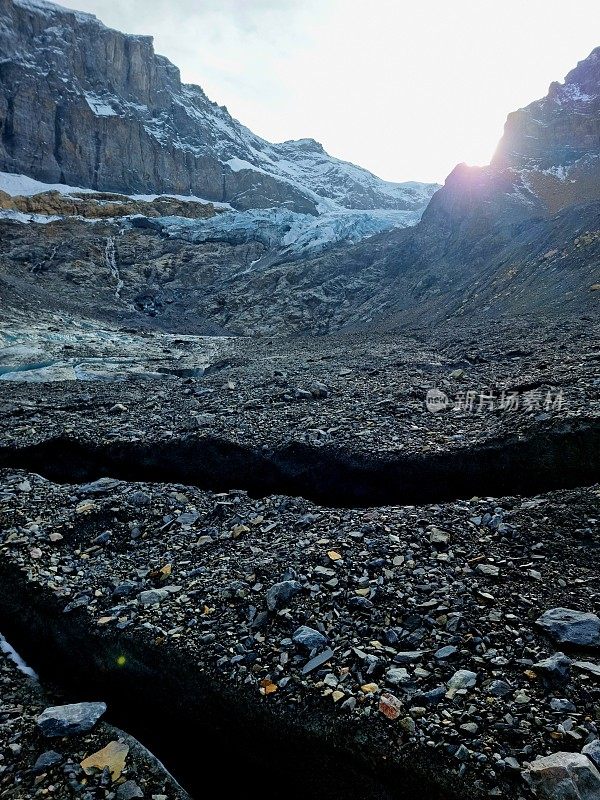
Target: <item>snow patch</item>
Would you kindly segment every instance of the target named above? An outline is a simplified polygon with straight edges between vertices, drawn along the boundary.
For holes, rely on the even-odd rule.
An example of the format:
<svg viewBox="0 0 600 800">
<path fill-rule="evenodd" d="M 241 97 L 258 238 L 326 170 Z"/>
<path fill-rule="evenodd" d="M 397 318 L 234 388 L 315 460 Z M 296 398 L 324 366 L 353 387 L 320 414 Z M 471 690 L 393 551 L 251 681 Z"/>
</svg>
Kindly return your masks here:
<svg viewBox="0 0 600 800">
<path fill-rule="evenodd" d="M 76 193 L 94 193 L 95 190 L 61 184 L 45 183 L 21 174 L 16 174 L 4 172 L 0 172 L 0 190 L 12 196 L 32 196 L 46 192 L 55 191 L 67 196 Z"/>
<path fill-rule="evenodd" d="M 87 103 L 90 108 L 96 116 L 102 116 L 106 117 L 113 116 L 117 116 L 117 114 L 112 107 L 97 95 L 86 93 L 85 96 Z"/>
<path fill-rule="evenodd" d="M 21 672 L 31 679 L 35 681 L 39 680 L 37 673 L 28 665 L 26 663 L 5 638 L 0 633 L 0 651 L 6 655 L 15 665 Z"/>
<path fill-rule="evenodd" d="M 26 213 L 12 210 L 2 210 L 0 213 L 0 220 L 10 220 L 25 224 L 34 223 L 45 224 L 61 220 L 63 218 L 59 216 L 46 215 L 30 213 Z"/>
<path fill-rule="evenodd" d="M 584 106 L 597 99 L 597 95 L 591 95 L 584 91 L 583 91 L 581 87 L 574 83 L 566 83 L 560 87 L 556 95 L 556 101 L 560 106 L 564 102 L 571 103 Z"/>
<path fill-rule="evenodd" d="M 232 171 L 237 172 L 244 170 L 252 170 L 257 171 L 257 168 L 252 164 L 244 160 L 237 157 L 234 157 L 223 163 L 225 163 L 230 167 Z"/>
<path fill-rule="evenodd" d="M 549 168 L 540 171 L 546 174 L 551 175 L 556 177 L 560 180 L 563 181 L 567 180 L 568 176 L 569 168 L 564 165 L 556 165 Z"/>
<path fill-rule="evenodd" d="M 210 200 L 194 195 L 164 194 L 135 194 L 126 196 L 134 200 L 151 202 L 157 199 L 174 199 L 185 202 L 196 202 L 204 204 L 212 204 L 216 210 L 217 209 L 230 211 L 234 210 L 231 204 Z"/>
</svg>

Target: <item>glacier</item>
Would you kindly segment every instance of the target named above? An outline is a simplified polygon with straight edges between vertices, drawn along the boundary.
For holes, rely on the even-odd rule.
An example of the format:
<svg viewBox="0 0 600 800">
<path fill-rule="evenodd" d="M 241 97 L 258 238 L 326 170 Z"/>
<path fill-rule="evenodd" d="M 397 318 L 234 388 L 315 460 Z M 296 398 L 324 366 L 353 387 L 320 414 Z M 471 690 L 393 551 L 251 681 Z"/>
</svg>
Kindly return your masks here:
<svg viewBox="0 0 600 800">
<path fill-rule="evenodd" d="M 278 260 L 317 255 L 338 245 L 356 243 L 366 238 L 394 228 L 417 224 L 419 212 L 409 211 L 377 210 L 373 211 L 341 210 L 322 213 L 318 216 L 298 213 L 279 208 L 238 211 L 222 213 L 207 219 L 191 219 L 179 217 L 161 217 L 152 219 L 152 224 L 160 226 L 165 236 L 197 243 L 221 241 L 236 245 L 257 241 L 267 248 L 271 257 L 276 253 Z M 134 218 L 130 222 L 135 226 L 146 223 Z"/>
</svg>

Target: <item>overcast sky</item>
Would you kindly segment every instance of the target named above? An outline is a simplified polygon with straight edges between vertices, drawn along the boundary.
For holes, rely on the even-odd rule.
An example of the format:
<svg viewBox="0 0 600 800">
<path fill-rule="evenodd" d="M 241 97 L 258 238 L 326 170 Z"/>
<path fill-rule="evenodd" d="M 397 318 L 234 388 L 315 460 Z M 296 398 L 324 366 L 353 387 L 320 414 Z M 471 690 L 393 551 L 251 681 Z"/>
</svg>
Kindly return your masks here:
<svg viewBox="0 0 600 800">
<path fill-rule="evenodd" d="M 457 162 L 488 163 L 500 136 L 507 113 L 545 94 L 550 81 L 559 80 L 600 42 L 600 0 L 334 0 L 63 0 L 62 5 L 95 13 L 105 23 L 122 31 L 154 35 L 156 51 L 165 55 L 179 67 L 184 81 L 200 84 L 212 99 L 227 106 L 232 114 L 258 134 L 272 141 L 306 137 L 317 138 L 331 154 L 355 162 L 390 180 L 442 180 Z"/>
</svg>

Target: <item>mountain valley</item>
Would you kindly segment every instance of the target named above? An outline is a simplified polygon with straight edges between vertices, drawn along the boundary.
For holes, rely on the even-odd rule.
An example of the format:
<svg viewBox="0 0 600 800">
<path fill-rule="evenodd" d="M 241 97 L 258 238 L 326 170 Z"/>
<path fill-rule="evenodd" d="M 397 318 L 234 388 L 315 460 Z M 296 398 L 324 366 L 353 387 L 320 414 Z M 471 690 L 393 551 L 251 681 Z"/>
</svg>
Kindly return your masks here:
<svg viewBox="0 0 600 800">
<path fill-rule="evenodd" d="M 330 155 L 312 138 L 272 144 L 254 134 L 197 87 L 181 83 L 178 69 L 153 49 L 152 38 L 114 32 L 92 16 L 39 0 L 0 0 L 0 577 L 0 671 L 0 798 L 66 800 L 183 800 L 204 796 L 208 777 L 218 774 L 226 795 L 258 790 L 266 797 L 396 800 L 598 800 L 600 787 L 600 47 L 539 99 L 512 114 L 489 166 L 456 165 L 443 184 L 390 182 Z M 39 675 L 37 687 L 12 646 Z"/>
</svg>

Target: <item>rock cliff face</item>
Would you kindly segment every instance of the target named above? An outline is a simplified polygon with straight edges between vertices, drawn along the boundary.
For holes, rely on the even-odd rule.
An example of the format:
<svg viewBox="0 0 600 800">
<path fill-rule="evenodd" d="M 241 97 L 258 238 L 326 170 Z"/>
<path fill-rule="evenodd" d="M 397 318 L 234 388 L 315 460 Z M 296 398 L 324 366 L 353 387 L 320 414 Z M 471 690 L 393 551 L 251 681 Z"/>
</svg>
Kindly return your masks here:
<svg viewBox="0 0 600 800">
<path fill-rule="evenodd" d="M 566 170 L 582 158 L 587 160 L 600 155 L 600 46 L 577 65 L 566 77 L 564 83 L 551 83 L 547 96 L 521 109 L 509 114 L 502 137 L 492 163 L 494 167 L 510 167 L 514 169 L 535 168 L 558 172 L 561 166 Z"/>
<path fill-rule="evenodd" d="M 94 220 L 142 215 L 146 218 L 165 216 L 175 216 L 179 218 L 204 219 L 213 217 L 217 212 L 211 203 L 206 204 L 193 201 L 185 201 L 167 197 L 158 197 L 150 201 L 135 199 L 123 195 L 87 193 L 77 196 L 65 196 L 56 191 L 50 191 L 30 196 L 12 196 L 0 189 L 0 212 L 15 212 L 26 215 L 38 215 L 61 218 L 75 216 Z"/>
<path fill-rule="evenodd" d="M 421 212 L 438 186 L 418 183 L 397 184 L 385 182 L 365 170 L 331 157 L 312 139 L 269 144 L 232 118 L 226 109 L 210 101 L 200 87 L 182 84 L 178 69 L 165 58 L 154 53 L 151 37 L 126 35 L 108 28 L 91 15 L 74 12 L 40 0 L 0 0 L 0 170 L 24 174 L 51 183 L 63 183 L 105 191 L 190 194 L 213 201 L 229 202 L 237 209 L 279 207 L 313 215 L 323 208 L 386 209 Z"/>
</svg>

